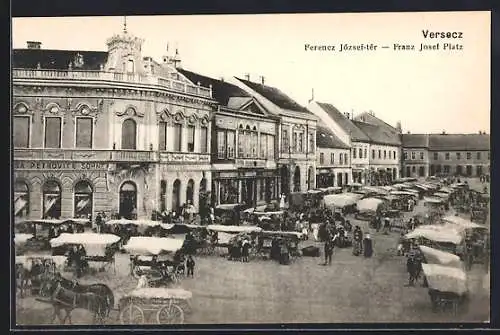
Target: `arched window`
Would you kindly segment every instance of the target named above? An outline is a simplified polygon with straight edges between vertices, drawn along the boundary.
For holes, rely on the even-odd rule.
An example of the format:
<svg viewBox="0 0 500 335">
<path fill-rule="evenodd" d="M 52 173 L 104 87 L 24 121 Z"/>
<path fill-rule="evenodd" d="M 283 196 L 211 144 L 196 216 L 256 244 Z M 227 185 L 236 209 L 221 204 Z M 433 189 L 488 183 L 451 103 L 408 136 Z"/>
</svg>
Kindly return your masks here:
<svg viewBox="0 0 500 335">
<path fill-rule="evenodd" d="M 42 187 L 43 205 L 43 218 L 48 218 L 59 219 L 61 216 L 61 188 L 59 183 L 53 180 L 47 180 Z"/>
<path fill-rule="evenodd" d="M 136 148 L 137 130 L 137 126 L 136 122 L 132 119 L 127 119 L 123 121 L 122 128 L 122 146 L 121 144 L 122 149 L 128 149 L 135 150 Z"/>
<path fill-rule="evenodd" d="M 160 185 L 160 211 L 163 212 L 166 208 L 166 189 L 167 187 L 166 182 L 165 180 L 161 180 Z"/>
<path fill-rule="evenodd" d="M 181 204 L 180 203 L 180 189 L 181 183 L 179 179 L 177 179 L 174 181 L 172 195 L 172 210 L 178 212 L 179 209 Z"/>
<path fill-rule="evenodd" d="M 135 65 L 133 60 L 128 60 L 127 65 L 127 73 L 133 73 L 135 70 Z"/>
<path fill-rule="evenodd" d="M 131 181 L 127 181 L 121 184 L 119 198 L 120 196 L 119 211 L 120 217 L 127 219 L 137 219 L 137 189 L 136 184 Z"/>
<path fill-rule="evenodd" d="M 295 168 L 294 177 L 294 192 L 300 192 L 300 186 L 301 182 L 300 173 L 300 169 L 298 166 Z"/>
<path fill-rule="evenodd" d="M 193 203 L 194 185 L 194 181 L 191 179 L 190 179 L 187 184 L 186 193 L 186 203 L 189 201 L 192 205 Z"/>
<path fill-rule="evenodd" d="M 74 188 L 74 217 L 79 218 L 85 218 L 92 217 L 93 209 L 93 189 L 89 182 L 85 181 L 79 181 Z"/>
<path fill-rule="evenodd" d="M 30 203 L 29 194 L 29 189 L 27 184 L 23 181 L 16 181 L 14 187 L 14 197 L 15 217 L 27 217 L 29 214 L 29 207 Z"/>
</svg>

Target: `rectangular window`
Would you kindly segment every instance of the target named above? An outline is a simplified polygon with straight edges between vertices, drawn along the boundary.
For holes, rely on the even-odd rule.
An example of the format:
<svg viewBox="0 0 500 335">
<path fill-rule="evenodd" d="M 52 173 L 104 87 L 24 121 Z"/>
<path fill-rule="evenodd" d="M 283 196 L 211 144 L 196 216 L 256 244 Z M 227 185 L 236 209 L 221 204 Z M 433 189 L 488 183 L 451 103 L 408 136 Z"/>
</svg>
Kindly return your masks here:
<svg viewBox="0 0 500 335">
<path fill-rule="evenodd" d="M 218 150 L 217 155 L 218 159 L 225 159 L 226 157 L 226 133 L 223 131 L 217 131 L 217 146 Z"/>
<path fill-rule="evenodd" d="M 481 158 L 481 152 L 477 152 L 477 159 L 480 160 Z"/>
<path fill-rule="evenodd" d="M 456 159 L 459 160 L 461 159 L 461 154 L 462 153 L 458 152 L 456 154 Z"/>
<path fill-rule="evenodd" d="M 14 129 L 13 132 L 14 148 L 28 148 L 30 140 L 30 118 L 27 116 L 15 116 L 13 121 L 13 125 Z"/>
<path fill-rule="evenodd" d="M 433 158 L 434 160 L 438 160 L 438 153 L 433 153 Z"/>
<path fill-rule="evenodd" d="M 450 153 L 445 153 L 445 160 L 449 160 L 450 158 Z"/>
<path fill-rule="evenodd" d="M 304 133 L 299 133 L 298 136 L 298 150 L 296 151 L 301 152 L 303 152 L 304 147 L 303 142 L 304 144 Z"/>
<path fill-rule="evenodd" d="M 76 120 L 76 148 L 83 148 L 90 149 L 92 148 L 93 126 L 93 119 L 86 117 L 77 117 Z"/>
<path fill-rule="evenodd" d="M 404 160 L 408 160 L 408 153 L 405 151 L 403 154 Z"/>
<path fill-rule="evenodd" d="M 267 142 L 267 138 L 266 134 L 261 134 L 260 137 L 260 158 L 266 158 Z"/>
<path fill-rule="evenodd" d="M 372 159 L 375 159 L 375 150 L 372 149 Z"/>
<path fill-rule="evenodd" d="M 378 158 L 381 159 L 381 150 L 378 150 Z"/>
<path fill-rule="evenodd" d="M 467 160 L 470 160 L 472 156 L 470 152 L 467 152 L 466 155 Z"/>
<path fill-rule="evenodd" d="M 364 158 L 368 158 L 367 154 L 367 150 L 365 147 L 364 152 Z"/>
<path fill-rule="evenodd" d="M 200 130 L 200 152 L 203 153 L 208 153 L 208 127 L 201 127 Z"/>
<path fill-rule="evenodd" d="M 227 151 L 227 158 L 230 159 L 234 159 L 235 157 L 235 144 L 236 146 L 235 139 L 235 131 L 227 131 L 227 141 L 226 145 Z"/>
<path fill-rule="evenodd" d="M 361 148 L 359 148 L 359 157 L 360 159 L 363 158 L 362 152 L 363 153 Z"/>
<path fill-rule="evenodd" d="M 45 117 L 45 135 L 44 148 L 61 148 L 61 118 L 57 117 Z"/>
<path fill-rule="evenodd" d="M 444 173 L 448 174 L 450 171 L 450 166 L 446 165 L 443 166 Z"/>
<path fill-rule="evenodd" d="M 420 152 L 420 160 L 424 160 L 424 152 Z"/>
<path fill-rule="evenodd" d="M 167 133 L 168 123 L 164 122 L 159 122 L 159 150 L 162 151 L 167 151 Z"/>
<path fill-rule="evenodd" d="M 343 154 L 341 152 L 339 155 L 339 164 L 342 164 L 343 160 L 343 156 L 342 158 Z"/>
<path fill-rule="evenodd" d="M 384 159 L 387 159 L 387 153 L 385 149 L 384 152 Z"/>
<path fill-rule="evenodd" d="M 309 149 L 310 153 L 314 153 L 315 152 L 314 135 L 315 134 L 311 133 L 309 135 Z"/>
<path fill-rule="evenodd" d="M 292 136 L 293 146 L 294 152 L 298 152 L 298 135 L 295 131 Z"/>
<path fill-rule="evenodd" d="M 241 130 L 238 134 L 238 155 L 236 155 L 240 158 L 245 158 L 245 146 L 246 136 L 244 132 L 242 131 Z"/>
<path fill-rule="evenodd" d="M 267 135 L 267 156 L 269 160 L 273 160 L 274 159 L 275 143 L 274 145 L 275 140 L 275 136 L 271 135 Z"/>
<path fill-rule="evenodd" d="M 288 130 L 284 129 L 282 131 L 282 152 L 288 152 L 289 150 L 289 139 Z"/>
<path fill-rule="evenodd" d="M 320 165 L 323 165 L 324 163 L 324 153 L 320 153 Z"/>
<path fill-rule="evenodd" d="M 335 154 L 333 153 L 331 153 L 331 160 L 330 161 L 333 166 L 335 159 Z"/>
<path fill-rule="evenodd" d="M 348 155 L 346 152 L 344 155 L 344 164 L 347 165 L 348 165 Z"/>
<path fill-rule="evenodd" d="M 411 152 L 411 159 L 414 160 L 415 160 L 415 152 Z"/>
<path fill-rule="evenodd" d="M 187 136 L 187 148 L 188 152 L 194 152 L 195 138 L 195 126 L 193 126 L 189 125 L 187 131 L 188 129 Z"/>
<path fill-rule="evenodd" d="M 356 159 L 357 157 L 357 153 L 356 148 L 353 148 L 352 151 L 353 159 Z"/>
<path fill-rule="evenodd" d="M 174 151 L 182 151 L 182 125 L 180 124 L 174 124 L 173 130 L 174 134 L 173 140 L 174 142 Z"/>
</svg>

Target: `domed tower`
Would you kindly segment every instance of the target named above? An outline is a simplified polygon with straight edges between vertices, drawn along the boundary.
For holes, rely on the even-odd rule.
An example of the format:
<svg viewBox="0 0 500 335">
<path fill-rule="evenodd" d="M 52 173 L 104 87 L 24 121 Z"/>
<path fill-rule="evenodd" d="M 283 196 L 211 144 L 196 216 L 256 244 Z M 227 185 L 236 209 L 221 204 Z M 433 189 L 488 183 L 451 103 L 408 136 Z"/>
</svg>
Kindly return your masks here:
<svg viewBox="0 0 500 335">
<path fill-rule="evenodd" d="M 117 34 L 108 39 L 107 43 L 108 49 L 108 58 L 105 67 L 105 71 L 124 73 L 138 73 L 143 74 L 145 73 L 144 69 L 142 55 L 141 51 L 144 40 L 131 35 L 127 30 L 126 19 L 125 17 L 123 31 L 121 34 Z"/>
</svg>

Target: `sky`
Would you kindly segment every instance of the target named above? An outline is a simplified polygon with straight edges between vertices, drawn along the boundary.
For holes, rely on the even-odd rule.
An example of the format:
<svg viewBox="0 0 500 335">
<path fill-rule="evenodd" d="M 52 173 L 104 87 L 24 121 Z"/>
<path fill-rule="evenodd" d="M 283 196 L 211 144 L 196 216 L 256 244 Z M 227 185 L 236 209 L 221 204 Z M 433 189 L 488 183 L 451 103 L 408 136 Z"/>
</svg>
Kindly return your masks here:
<svg viewBox="0 0 500 335">
<path fill-rule="evenodd" d="M 143 56 L 151 56 L 160 62 L 168 47 L 170 54 L 177 47 L 181 56 L 183 68 L 216 78 L 244 77 L 248 73 L 252 81 L 259 81 L 263 75 L 267 84 L 278 88 L 300 104 L 306 106 L 311 98 L 313 89 L 315 101 L 331 103 L 343 112 L 352 112 L 356 115 L 371 110 L 379 118 L 394 126 L 400 120 L 404 132 L 421 133 L 445 132 L 452 133 L 476 133 L 481 130 L 490 133 L 490 12 L 457 12 L 419 13 L 282 14 L 250 15 L 128 16 L 126 20 L 129 33 L 144 39 Z M 104 17 L 14 18 L 12 24 L 12 48 L 26 48 L 26 41 L 40 41 L 44 49 L 86 50 L 107 51 L 106 40 L 123 29 L 124 17 Z M 462 32 L 462 39 L 423 38 L 424 30 L 439 32 Z M 346 43 L 352 45 L 373 44 L 378 46 L 376 51 L 339 51 L 339 45 Z M 316 45 L 335 45 L 336 51 L 305 51 L 305 44 Z M 394 43 L 415 45 L 415 51 L 394 51 Z M 439 43 L 439 50 L 418 51 L 421 43 L 433 45 Z M 461 44 L 463 50 L 443 50 L 444 43 Z"/>
</svg>

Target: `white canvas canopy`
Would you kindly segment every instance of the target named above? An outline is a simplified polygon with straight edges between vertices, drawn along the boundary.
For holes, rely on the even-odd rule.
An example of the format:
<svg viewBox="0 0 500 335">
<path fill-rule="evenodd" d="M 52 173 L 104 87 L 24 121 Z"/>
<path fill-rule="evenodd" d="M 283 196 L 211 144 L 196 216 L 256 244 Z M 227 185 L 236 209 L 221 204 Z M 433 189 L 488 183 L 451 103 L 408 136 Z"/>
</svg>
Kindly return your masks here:
<svg viewBox="0 0 500 335">
<path fill-rule="evenodd" d="M 163 252 L 175 252 L 182 248 L 184 243 L 184 239 L 167 238 L 134 236 L 130 238 L 128 242 L 123 248 L 131 254 L 150 255 L 158 255 Z"/>
<path fill-rule="evenodd" d="M 434 264 L 422 264 L 422 268 L 430 288 L 436 290 L 443 292 L 450 292 L 455 293 L 460 295 L 465 293 L 468 291 L 467 284 L 467 278 L 466 274 L 463 270 L 458 268 Z"/>
<path fill-rule="evenodd" d="M 239 233 L 246 232 L 246 233 L 259 232 L 263 230 L 259 227 L 253 226 L 247 226 L 217 225 L 208 225 L 206 229 L 219 232 L 234 233 Z"/>
<path fill-rule="evenodd" d="M 460 244 L 463 240 L 464 236 L 459 230 L 455 229 L 455 227 L 447 225 L 424 225 L 418 227 L 414 230 L 406 234 L 405 236 L 410 239 L 419 238 L 424 238 L 433 241 L 439 242 L 452 243 L 456 245 Z"/>
<path fill-rule="evenodd" d="M 463 269 L 463 264 L 459 257 L 451 253 L 442 251 L 437 249 L 421 245 L 419 247 L 423 254 L 428 264 L 435 264 Z"/>
<path fill-rule="evenodd" d="M 294 236 L 298 238 L 302 238 L 303 234 L 304 233 L 292 231 L 262 231 L 262 234 L 272 235 L 289 236 Z"/>
<path fill-rule="evenodd" d="M 437 191 L 439 192 L 448 193 L 450 194 L 454 192 L 451 188 L 446 187 L 442 187 Z"/>
<path fill-rule="evenodd" d="M 253 214 L 260 216 L 264 216 L 279 215 L 283 215 L 284 213 L 284 211 L 265 212 L 262 212 L 258 211 L 260 212 L 255 211 Z"/>
<path fill-rule="evenodd" d="M 412 192 L 408 191 L 399 190 L 397 191 L 392 191 L 391 190 L 390 195 L 403 195 L 410 196 L 414 196 L 416 195 Z"/>
<path fill-rule="evenodd" d="M 424 197 L 424 202 L 427 203 L 437 204 L 441 204 L 443 203 L 443 199 L 442 199 L 438 197 Z"/>
<path fill-rule="evenodd" d="M 110 220 L 105 223 L 105 224 L 110 225 L 115 225 L 113 224 L 120 225 L 134 225 L 139 226 L 154 227 L 158 226 L 162 223 L 161 221 L 145 220 L 133 220 L 123 219 L 119 219 L 117 220 Z"/>
<path fill-rule="evenodd" d="M 171 299 L 188 300 L 192 298 L 192 293 L 186 290 L 178 288 L 166 288 L 160 287 L 156 288 L 150 287 L 152 288 L 142 288 L 136 289 L 130 292 L 126 297 L 132 297 L 150 299 Z"/>
<path fill-rule="evenodd" d="M 362 188 L 364 189 L 362 190 L 366 190 L 366 191 L 380 194 L 384 194 L 384 195 L 388 193 L 389 191 L 378 187 L 366 186 Z"/>
<path fill-rule="evenodd" d="M 384 202 L 383 200 L 376 198 L 364 198 L 366 199 L 362 199 L 357 202 L 357 209 L 361 212 L 376 212 L 377 210 Z"/>
<path fill-rule="evenodd" d="M 343 194 L 339 194 L 325 195 L 324 200 L 325 206 L 329 206 L 330 207 L 332 206 L 341 208 L 352 205 L 356 204 L 357 200 L 359 200 L 362 196 L 363 195 L 352 193 L 341 193 Z"/>
<path fill-rule="evenodd" d="M 448 193 L 440 192 L 436 192 L 432 195 L 443 199 L 447 199 L 449 198 L 449 194 Z"/>
<path fill-rule="evenodd" d="M 26 234 L 18 233 L 20 234 L 15 234 L 14 241 L 16 246 L 24 244 L 28 240 L 34 237 L 30 234 Z"/>
<path fill-rule="evenodd" d="M 175 227 L 176 226 L 183 226 L 191 229 L 204 228 L 205 226 L 198 225 L 192 224 L 175 224 L 159 223 L 160 227 L 166 230 L 169 230 Z"/>
<path fill-rule="evenodd" d="M 425 191 L 427 191 L 431 188 L 430 187 L 420 184 L 416 184 L 413 186 L 421 189 Z"/>
<path fill-rule="evenodd" d="M 84 246 L 87 256 L 105 256 L 106 247 L 119 241 L 120 237 L 113 234 L 82 233 L 77 233 L 73 234 L 63 233 L 58 237 L 50 240 L 51 247 L 54 248 L 65 245 L 72 244 L 80 244 Z"/>
<path fill-rule="evenodd" d="M 457 216 L 447 216 L 442 218 L 443 221 L 463 227 L 464 229 L 468 229 L 485 228 L 484 226 L 462 218 Z"/>
</svg>

